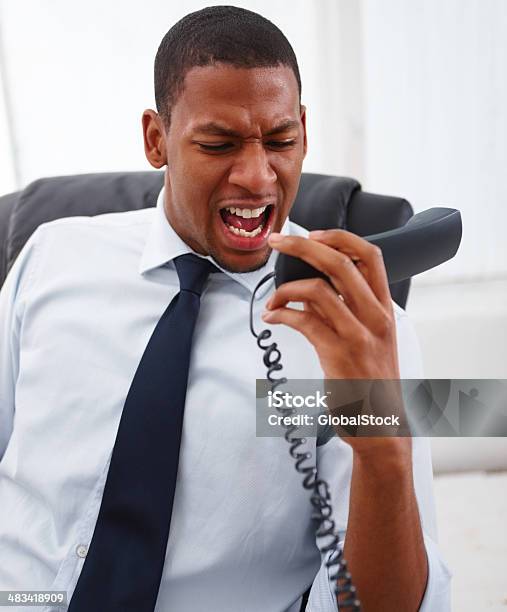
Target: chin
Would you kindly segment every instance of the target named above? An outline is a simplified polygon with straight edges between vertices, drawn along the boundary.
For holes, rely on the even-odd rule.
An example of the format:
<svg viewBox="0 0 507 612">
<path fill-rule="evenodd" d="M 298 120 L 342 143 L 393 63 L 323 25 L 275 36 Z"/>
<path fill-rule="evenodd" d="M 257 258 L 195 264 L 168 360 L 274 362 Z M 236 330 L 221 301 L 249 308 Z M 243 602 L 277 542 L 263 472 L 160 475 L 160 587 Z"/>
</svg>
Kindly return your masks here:
<svg viewBox="0 0 507 612">
<path fill-rule="evenodd" d="M 263 251 L 257 254 L 251 253 L 233 256 L 222 253 L 215 253 L 211 252 L 210 254 L 214 261 L 223 269 L 234 273 L 243 273 L 252 272 L 261 268 L 266 264 L 271 253 L 271 247 Z"/>
</svg>

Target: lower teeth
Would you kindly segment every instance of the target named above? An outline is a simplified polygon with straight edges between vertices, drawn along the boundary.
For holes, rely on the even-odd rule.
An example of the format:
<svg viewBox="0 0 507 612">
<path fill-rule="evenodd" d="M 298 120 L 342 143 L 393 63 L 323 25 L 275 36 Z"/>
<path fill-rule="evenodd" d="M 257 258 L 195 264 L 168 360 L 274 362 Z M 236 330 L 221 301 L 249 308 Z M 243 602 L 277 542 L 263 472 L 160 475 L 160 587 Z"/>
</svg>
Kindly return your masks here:
<svg viewBox="0 0 507 612">
<path fill-rule="evenodd" d="M 261 233 L 261 232 L 263 228 L 263 224 L 260 225 L 255 229 L 251 231 L 248 231 L 234 227 L 226 223 L 227 228 L 233 233 L 240 236 L 247 237 L 254 237 Z"/>
</svg>

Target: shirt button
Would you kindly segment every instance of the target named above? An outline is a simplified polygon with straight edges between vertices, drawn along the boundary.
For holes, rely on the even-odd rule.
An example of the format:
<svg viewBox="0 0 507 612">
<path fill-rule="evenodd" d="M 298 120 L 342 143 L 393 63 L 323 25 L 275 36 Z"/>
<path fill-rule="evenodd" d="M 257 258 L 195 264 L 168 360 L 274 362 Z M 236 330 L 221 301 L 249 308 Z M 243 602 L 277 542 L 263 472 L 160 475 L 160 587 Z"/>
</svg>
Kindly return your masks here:
<svg viewBox="0 0 507 612">
<path fill-rule="evenodd" d="M 76 552 L 77 556 L 81 558 L 85 558 L 87 554 L 88 548 L 86 545 L 82 544 L 81 544 L 76 547 Z"/>
</svg>

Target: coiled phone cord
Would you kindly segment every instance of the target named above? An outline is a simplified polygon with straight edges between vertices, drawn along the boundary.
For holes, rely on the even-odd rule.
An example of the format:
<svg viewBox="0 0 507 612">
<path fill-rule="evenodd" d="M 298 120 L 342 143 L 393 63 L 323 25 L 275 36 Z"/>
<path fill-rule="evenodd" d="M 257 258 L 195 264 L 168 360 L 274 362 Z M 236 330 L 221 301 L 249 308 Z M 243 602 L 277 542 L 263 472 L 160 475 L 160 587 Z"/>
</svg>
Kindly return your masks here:
<svg viewBox="0 0 507 612">
<path fill-rule="evenodd" d="M 334 583 L 336 597 L 347 596 L 344 600 L 339 602 L 340 610 L 350 610 L 354 612 L 360 612 L 361 605 L 356 596 L 356 588 L 352 585 L 351 575 L 347 568 L 347 563 L 339 546 L 339 537 L 336 532 L 336 527 L 332 514 L 331 498 L 329 485 L 325 480 L 318 478 L 316 466 L 308 463 L 313 454 L 309 452 L 299 452 L 298 448 L 305 443 L 306 439 L 293 436 L 299 427 L 293 425 L 284 425 L 285 431 L 284 438 L 290 445 L 290 454 L 295 461 L 295 468 L 297 472 L 303 475 L 303 488 L 312 491 L 311 502 L 314 509 L 311 517 L 317 524 L 316 533 L 317 539 L 326 538 L 330 541 L 320 548 L 322 554 L 331 553 L 326 565 L 327 569 L 337 566 L 335 574 L 330 576 Z M 273 393 L 277 387 L 287 382 L 286 377 L 274 378 L 273 373 L 282 370 L 281 353 L 276 342 L 262 344 L 271 337 L 272 333 L 269 329 L 262 330 L 258 335 L 255 331 L 253 321 L 253 312 L 255 296 L 259 288 L 275 276 L 274 272 L 262 278 L 254 289 L 250 302 L 250 331 L 255 338 L 260 349 L 264 351 L 263 362 L 268 369 L 266 378 L 272 384 L 270 389 Z M 276 407 L 277 411 L 283 416 L 290 416 L 296 412 L 295 408 Z"/>
</svg>

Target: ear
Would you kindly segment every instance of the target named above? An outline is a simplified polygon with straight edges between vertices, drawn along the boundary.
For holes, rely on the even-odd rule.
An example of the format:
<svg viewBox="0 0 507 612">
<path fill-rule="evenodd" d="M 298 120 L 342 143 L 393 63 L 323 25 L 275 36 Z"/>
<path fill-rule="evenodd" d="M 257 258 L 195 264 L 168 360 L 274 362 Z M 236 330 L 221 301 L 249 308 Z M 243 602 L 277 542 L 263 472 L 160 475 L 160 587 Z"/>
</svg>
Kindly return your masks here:
<svg viewBox="0 0 507 612">
<path fill-rule="evenodd" d="M 307 150 L 307 141 L 306 120 L 306 106 L 302 105 L 300 105 L 300 116 L 303 127 L 303 131 L 304 139 L 303 143 L 304 149 L 304 156 L 306 156 Z"/>
<path fill-rule="evenodd" d="M 154 167 L 159 169 L 167 164 L 167 158 L 164 126 L 161 118 L 154 110 L 148 109 L 143 112 L 142 119 L 143 134 L 145 155 L 149 163 Z"/>
</svg>

